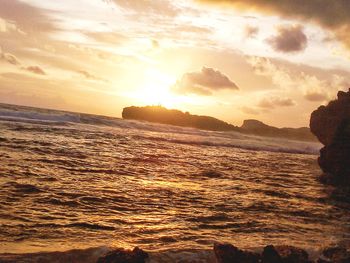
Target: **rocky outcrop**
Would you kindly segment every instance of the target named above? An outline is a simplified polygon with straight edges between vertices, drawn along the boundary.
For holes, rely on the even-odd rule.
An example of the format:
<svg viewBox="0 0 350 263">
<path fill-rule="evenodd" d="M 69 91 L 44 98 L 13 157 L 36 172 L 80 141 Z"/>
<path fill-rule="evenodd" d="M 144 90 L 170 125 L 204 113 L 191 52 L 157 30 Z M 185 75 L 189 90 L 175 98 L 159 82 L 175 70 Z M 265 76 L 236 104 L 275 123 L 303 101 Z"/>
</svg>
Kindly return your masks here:
<svg viewBox="0 0 350 263">
<path fill-rule="evenodd" d="M 245 120 L 242 126 L 238 127 L 215 118 L 208 116 L 193 115 L 187 112 L 183 112 L 173 109 L 170 110 L 160 106 L 151 106 L 139 107 L 131 106 L 123 109 L 122 114 L 122 118 L 127 119 L 138 120 L 172 125 L 186 127 L 191 127 L 205 130 L 220 131 L 234 131 L 249 134 L 272 137 L 277 137 L 297 140 L 314 141 L 318 139 L 311 133 L 309 128 L 305 127 L 299 128 L 278 128 L 268 125 L 256 120 Z"/>
<path fill-rule="evenodd" d="M 260 259 L 261 259 L 259 254 L 254 253 L 246 251 L 243 251 L 234 246 L 230 244 L 214 244 L 214 251 L 216 259 L 217 259 L 217 263 L 229 263 L 233 262 L 238 263 L 256 263 L 261 262 Z"/>
<path fill-rule="evenodd" d="M 214 244 L 214 252 L 218 263 L 233 263 L 231 262 L 240 263 L 298 263 L 311 263 L 307 252 L 299 248 L 294 247 L 290 246 L 277 246 L 269 245 L 264 248 L 261 254 L 241 250 L 234 246 L 230 244 Z"/>
<path fill-rule="evenodd" d="M 317 261 L 317 263 L 346 263 L 350 262 L 350 252 L 348 251 L 343 247 L 332 247 L 324 250 L 321 256 Z"/>
<path fill-rule="evenodd" d="M 170 110 L 160 106 L 151 106 L 139 107 L 131 106 L 123 109 L 122 116 L 124 119 L 128 119 L 141 120 L 158 123 L 167 124 L 186 127 L 190 127 L 207 130 L 220 131 L 237 131 L 238 127 L 212 117 L 206 116 L 193 115 L 187 112 L 185 113 L 178 110 Z"/>
<path fill-rule="evenodd" d="M 128 250 L 120 249 L 115 250 L 108 253 L 104 256 L 99 258 L 97 262 L 98 263 L 145 263 L 147 258 L 148 258 L 148 254 L 142 250 L 137 247 L 135 247 L 132 251 Z"/>
<path fill-rule="evenodd" d="M 315 135 L 324 146 L 321 150 L 318 162 L 324 173 L 324 177 L 323 178 L 326 183 L 337 184 L 341 184 L 350 186 L 350 88 L 348 92 L 339 91 L 336 100 L 332 101 L 326 106 L 321 106 L 311 114 L 310 123 L 311 132 Z"/>
<path fill-rule="evenodd" d="M 303 140 L 312 141 L 316 140 L 315 136 L 311 133 L 309 128 L 305 127 L 297 128 L 279 128 L 268 125 L 258 120 L 251 119 L 249 120 L 245 120 L 240 128 L 242 132 L 261 136 L 285 138 L 299 140 Z"/>
</svg>

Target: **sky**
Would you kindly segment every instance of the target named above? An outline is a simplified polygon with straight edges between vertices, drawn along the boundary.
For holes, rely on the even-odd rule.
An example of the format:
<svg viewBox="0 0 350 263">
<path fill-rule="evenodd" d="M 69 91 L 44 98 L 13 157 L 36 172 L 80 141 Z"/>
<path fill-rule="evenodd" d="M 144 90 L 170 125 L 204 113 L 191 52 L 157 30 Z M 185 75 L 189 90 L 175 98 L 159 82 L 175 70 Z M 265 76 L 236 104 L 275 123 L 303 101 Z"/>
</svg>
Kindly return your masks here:
<svg viewBox="0 0 350 263">
<path fill-rule="evenodd" d="M 350 0 L 293 0 L 177 0 L 62 0 L 58 1 L 36 0 L 0 0 L 0 102 L 121 117 L 122 109 L 127 106 L 160 105 L 202 115 L 212 116 L 239 126 L 246 119 L 256 119 L 278 127 L 295 127 L 308 126 L 310 113 L 319 106 L 335 98 L 338 90 L 348 90 L 350 86 L 350 34 Z"/>
</svg>

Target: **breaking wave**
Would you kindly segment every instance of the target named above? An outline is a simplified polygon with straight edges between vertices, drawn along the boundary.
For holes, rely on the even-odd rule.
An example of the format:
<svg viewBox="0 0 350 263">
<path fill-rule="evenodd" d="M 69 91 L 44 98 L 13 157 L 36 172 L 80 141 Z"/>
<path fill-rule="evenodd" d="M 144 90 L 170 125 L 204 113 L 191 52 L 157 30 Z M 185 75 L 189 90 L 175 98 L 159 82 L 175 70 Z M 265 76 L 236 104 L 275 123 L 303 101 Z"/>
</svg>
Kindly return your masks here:
<svg viewBox="0 0 350 263">
<path fill-rule="evenodd" d="M 69 112 L 53 110 L 39 109 L 28 107 L 8 105 L 0 105 L 0 120 L 19 122 L 26 122 L 38 124 L 64 125 L 65 124 L 83 124 L 99 126 L 100 125 L 123 129 L 143 130 L 155 132 L 151 136 L 145 135 L 141 132 L 134 136 L 135 139 L 142 139 L 200 146 L 208 146 L 231 147 L 257 151 L 265 151 L 303 154 L 318 154 L 321 144 L 316 142 L 311 142 L 291 140 L 280 138 L 264 137 L 242 134 L 238 132 L 221 132 L 200 130 L 192 128 L 129 120 L 124 120 L 117 118 L 95 115 Z M 21 130 L 21 127 L 16 128 Z"/>
</svg>

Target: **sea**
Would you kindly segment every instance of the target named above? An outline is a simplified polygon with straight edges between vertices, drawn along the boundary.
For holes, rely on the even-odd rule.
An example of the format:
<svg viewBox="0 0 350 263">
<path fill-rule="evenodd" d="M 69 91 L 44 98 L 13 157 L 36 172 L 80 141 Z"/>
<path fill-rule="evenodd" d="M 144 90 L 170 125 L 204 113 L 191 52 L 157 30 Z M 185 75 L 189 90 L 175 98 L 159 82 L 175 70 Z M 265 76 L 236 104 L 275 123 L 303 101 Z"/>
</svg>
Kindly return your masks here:
<svg viewBox="0 0 350 263">
<path fill-rule="evenodd" d="M 323 146 L 319 143 L 249 135 L 233 132 L 217 132 L 79 113 L 0 104 L 0 260 L 11 259 L 19 263 L 21 258 L 44 258 L 43 262 L 68 262 L 65 256 L 74 254 L 75 262 L 94 262 L 98 256 L 113 248 L 132 248 L 137 246 L 151 254 L 151 262 L 214 262 L 212 251 L 213 244 L 217 242 L 227 242 L 244 249 L 258 249 L 269 244 L 279 245 L 286 244 L 304 248 L 312 254 L 329 245 L 350 244 L 350 202 L 344 193 L 333 187 L 323 185 L 318 178 L 322 173 L 317 164 L 319 149 Z"/>
</svg>

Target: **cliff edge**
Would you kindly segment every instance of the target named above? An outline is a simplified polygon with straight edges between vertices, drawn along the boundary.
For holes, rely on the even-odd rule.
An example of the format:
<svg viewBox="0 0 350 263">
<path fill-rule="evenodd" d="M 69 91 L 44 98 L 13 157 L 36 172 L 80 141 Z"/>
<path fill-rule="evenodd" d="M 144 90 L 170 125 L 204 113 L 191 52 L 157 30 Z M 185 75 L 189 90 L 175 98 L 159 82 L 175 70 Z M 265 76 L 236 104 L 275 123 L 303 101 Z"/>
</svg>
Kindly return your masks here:
<svg viewBox="0 0 350 263">
<path fill-rule="evenodd" d="M 337 95 L 337 99 L 332 101 L 326 106 L 321 106 L 311 114 L 310 123 L 311 132 L 315 135 L 324 146 L 320 152 L 320 157 L 317 159 L 319 164 L 324 173 L 324 177 L 323 178 L 326 183 L 337 184 L 344 184 L 350 186 L 350 88 L 348 92 L 339 91 Z"/>
</svg>

